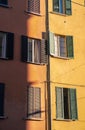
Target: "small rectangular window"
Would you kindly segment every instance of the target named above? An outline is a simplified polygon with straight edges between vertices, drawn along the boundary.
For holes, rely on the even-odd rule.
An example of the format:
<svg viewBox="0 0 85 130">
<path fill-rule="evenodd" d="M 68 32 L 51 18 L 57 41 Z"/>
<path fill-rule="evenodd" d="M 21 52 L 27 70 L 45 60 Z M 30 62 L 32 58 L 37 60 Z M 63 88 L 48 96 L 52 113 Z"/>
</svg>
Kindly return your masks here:
<svg viewBox="0 0 85 130">
<path fill-rule="evenodd" d="M 65 119 L 77 120 L 78 119 L 77 112 L 77 106 L 76 93 L 76 89 L 66 88 L 64 88 L 56 87 L 56 113 L 57 111 L 56 116 L 57 119 L 62 119 L 60 120 Z"/>
<path fill-rule="evenodd" d="M 41 89 L 37 87 L 28 87 L 28 90 L 27 95 L 28 99 L 27 102 L 28 100 L 27 106 L 28 110 L 27 111 L 27 117 L 30 118 L 41 118 Z"/>
</svg>

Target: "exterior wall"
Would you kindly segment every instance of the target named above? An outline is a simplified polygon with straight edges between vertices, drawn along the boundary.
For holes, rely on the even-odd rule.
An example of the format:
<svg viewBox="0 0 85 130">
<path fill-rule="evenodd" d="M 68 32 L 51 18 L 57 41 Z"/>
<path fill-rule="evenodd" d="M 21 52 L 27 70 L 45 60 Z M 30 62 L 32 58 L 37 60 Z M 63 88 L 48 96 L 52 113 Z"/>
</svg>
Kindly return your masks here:
<svg viewBox="0 0 85 130">
<path fill-rule="evenodd" d="M 21 55 L 20 57 L 21 51 L 21 35 L 25 35 L 34 38 L 42 39 L 42 32 L 45 32 L 45 5 L 44 1 L 41 0 L 41 14 L 40 16 L 32 14 L 27 13 L 27 5 L 26 1 L 21 0 L 21 1 L 17 0 L 13 1 L 12 0 L 8 0 L 9 6 L 9 8 L 1 7 L 0 5 L 0 18 L 1 16 L 0 23 L 0 31 L 10 32 L 14 33 L 14 59 L 12 60 L 1 60 L 0 58 L 0 82 L 6 83 L 5 84 L 5 109 L 5 116 L 8 118 L 2 119 L 4 120 L 0 119 L 0 130 L 26 130 L 30 129 L 31 130 L 42 129 L 44 130 L 45 128 L 45 94 L 44 96 L 45 90 L 45 86 L 44 81 L 46 81 L 46 65 L 40 65 L 32 64 L 21 62 Z M 28 120 L 26 119 L 27 109 L 27 86 L 30 84 L 32 86 L 41 88 L 41 102 L 42 100 L 41 107 L 41 112 L 42 110 L 41 116 L 41 120 Z"/>
<path fill-rule="evenodd" d="M 85 87 L 85 78 L 84 80 L 85 74 L 85 61 L 84 63 L 85 56 L 84 51 L 85 53 L 85 27 L 84 23 L 85 19 L 85 14 L 84 16 L 85 8 L 84 1 L 82 0 L 77 0 L 79 1 L 74 0 L 72 3 L 72 15 L 69 16 L 56 13 L 52 12 L 52 2 L 53 1 L 49 0 L 49 28 L 50 32 L 52 32 L 56 34 L 67 35 L 72 35 L 73 37 L 74 53 L 74 57 L 73 59 L 69 59 L 57 58 L 50 56 L 50 72 L 51 90 L 51 108 L 52 126 L 52 130 L 84 130 L 85 128 L 85 104 L 85 93 L 84 95 Z M 56 120 L 56 103 L 55 88 L 56 86 L 60 87 L 71 88 L 76 88 L 77 92 L 77 100 L 78 116 L 78 120 L 74 121 L 67 121 L 63 120 L 63 121 Z"/>
</svg>

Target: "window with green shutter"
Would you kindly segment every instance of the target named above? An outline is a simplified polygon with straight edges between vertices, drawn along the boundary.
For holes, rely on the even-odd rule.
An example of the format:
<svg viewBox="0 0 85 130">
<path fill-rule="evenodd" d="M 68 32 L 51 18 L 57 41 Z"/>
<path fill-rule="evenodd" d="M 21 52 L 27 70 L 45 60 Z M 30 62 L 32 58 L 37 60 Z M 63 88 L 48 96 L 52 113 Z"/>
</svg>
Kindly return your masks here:
<svg viewBox="0 0 85 130">
<path fill-rule="evenodd" d="M 73 38 L 74 37 L 70 36 L 56 35 L 51 32 L 49 34 L 50 51 L 50 54 L 56 57 L 69 58 L 73 58 L 74 57 L 73 46 Z"/>
<path fill-rule="evenodd" d="M 22 44 L 21 45 L 21 60 L 25 62 L 27 62 L 39 64 L 46 64 L 47 62 L 47 57 L 46 48 L 46 44 L 47 44 L 43 38 L 42 40 L 38 39 L 29 38 L 26 36 L 22 36 L 21 39 Z"/>
<path fill-rule="evenodd" d="M 77 120 L 78 119 L 77 110 L 77 106 L 76 93 L 76 89 L 70 88 L 66 88 L 56 87 L 56 118 L 60 120 L 66 119 Z"/>
<path fill-rule="evenodd" d="M 72 11 L 71 10 L 71 0 L 53 0 L 53 11 L 56 12 L 64 14 L 71 15 Z"/>
<path fill-rule="evenodd" d="M 27 110 L 28 108 L 27 113 L 27 117 L 30 118 L 41 118 L 41 89 L 38 87 L 30 87 L 29 85 L 28 89 L 27 94 L 28 101 L 27 99 Z"/>
<path fill-rule="evenodd" d="M 4 83 L 0 83 L 0 115 L 1 117 L 4 116 L 4 91 L 5 87 Z"/>
<path fill-rule="evenodd" d="M 14 44 L 14 34 L 9 32 L 0 32 L 0 58 L 5 59 L 7 59 L 12 60 L 13 58 Z"/>
</svg>

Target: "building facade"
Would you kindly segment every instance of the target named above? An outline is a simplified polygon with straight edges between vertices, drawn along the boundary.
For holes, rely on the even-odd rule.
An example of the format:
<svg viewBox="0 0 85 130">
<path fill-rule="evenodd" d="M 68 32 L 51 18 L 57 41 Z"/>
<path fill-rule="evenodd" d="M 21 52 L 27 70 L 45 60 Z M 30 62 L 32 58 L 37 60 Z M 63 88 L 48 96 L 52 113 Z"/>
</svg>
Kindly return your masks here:
<svg viewBox="0 0 85 130">
<path fill-rule="evenodd" d="M 45 93 L 46 83 L 45 85 L 46 77 L 46 71 L 47 57 L 45 47 L 45 41 L 43 38 L 43 32 L 45 32 L 45 1 L 40 0 L 38 1 L 34 0 L 34 1 L 27 0 L 29 1 L 23 0 L 19 1 L 15 0 L 16 1 L 8 0 L 0 0 L 0 18 L 1 16 L 0 23 L 0 130 L 29 130 L 41 129 L 45 130 L 46 128 L 45 99 Z"/>
<path fill-rule="evenodd" d="M 49 35 L 50 56 L 49 58 L 50 74 L 50 105 L 51 109 L 50 107 L 51 118 L 50 123 L 51 121 L 50 129 L 53 130 L 84 130 L 85 128 L 85 111 L 84 113 L 85 105 L 84 106 L 85 99 L 85 78 L 84 80 L 85 74 L 85 65 L 84 61 L 85 55 L 84 53 L 85 49 L 85 27 L 84 23 L 85 19 L 85 2 L 82 0 L 72 0 L 74 1 L 69 0 L 63 1 L 65 0 L 49 0 L 48 5 L 48 13 L 49 29 L 48 27 Z"/>
</svg>

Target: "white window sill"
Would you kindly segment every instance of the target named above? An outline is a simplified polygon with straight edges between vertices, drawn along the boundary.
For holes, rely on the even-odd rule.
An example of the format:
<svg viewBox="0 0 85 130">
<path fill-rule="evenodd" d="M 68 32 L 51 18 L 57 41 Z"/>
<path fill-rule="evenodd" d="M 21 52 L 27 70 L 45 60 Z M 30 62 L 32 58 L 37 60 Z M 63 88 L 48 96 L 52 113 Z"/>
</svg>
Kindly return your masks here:
<svg viewBox="0 0 85 130">
<path fill-rule="evenodd" d="M 68 122 L 73 121 L 77 121 L 77 119 L 59 119 L 56 118 L 52 120 L 61 121 L 67 121 Z"/>
<path fill-rule="evenodd" d="M 41 118 L 34 118 L 26 117 L 22 119 L 27 120 L 39 121 L 43 121 L 43 119 Z"/>
<path fill-rule="evenodd" d="M 31 15 L 42 16 L 40 13 L 32 12 L 27 10 L 25 11 L 24 12 Z"/>
<path fill-rule="evenodd" d="M 51 56 L 55 58 L 68 60 L 73 59 L 73 57 L 66 57 L 56 56 L 52 54 L 50 54 Z"/>
</svg>

